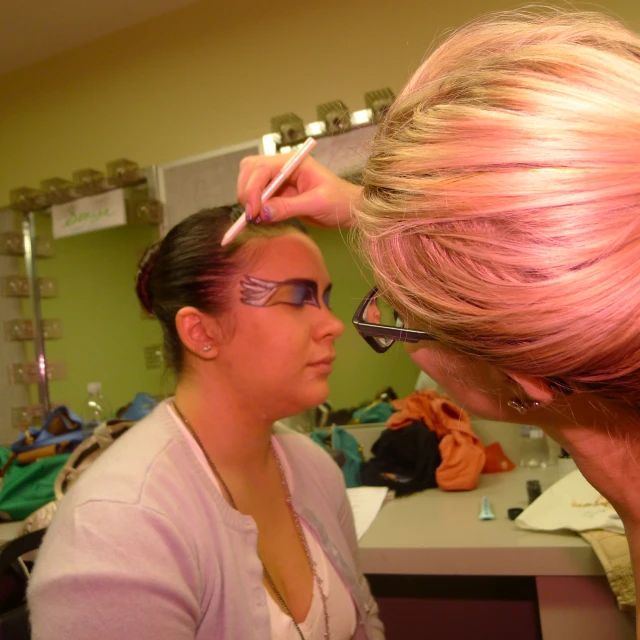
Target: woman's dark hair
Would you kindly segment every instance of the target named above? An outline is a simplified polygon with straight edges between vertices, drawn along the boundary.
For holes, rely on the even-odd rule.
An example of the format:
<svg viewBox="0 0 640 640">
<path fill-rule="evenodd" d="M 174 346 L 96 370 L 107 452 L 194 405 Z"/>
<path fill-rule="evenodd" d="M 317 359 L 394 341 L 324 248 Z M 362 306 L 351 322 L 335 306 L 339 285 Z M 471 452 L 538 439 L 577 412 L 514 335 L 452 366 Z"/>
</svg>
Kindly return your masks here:
<svg viewBox="0 0 640 640">
<path fill-rule="evenodd" d="M 136 276 L 136 293 L 144 309 L 160 321 L 163 333 L 165 358 L 169 366 L 178 374 L 183 368 L 183 347 L 176 328 L 175 317 L 181 308 L 191 306 L 214 316 L 226 311 L 229 301 L 229 286 L 240 265 L 238 250 L 251 240 L 257 238 L 272 238 L 294 230 L 304 231 L 297 221 L 290 221 L 269 225 L 249 224 L 236 239 L 224 247 L 220 244 L 224 234 L 242 211 L 235 205 L 202 210 L 186 218 L 172 228 L 162 240 L 149 247 L 140 261 Z"/>
</svg>

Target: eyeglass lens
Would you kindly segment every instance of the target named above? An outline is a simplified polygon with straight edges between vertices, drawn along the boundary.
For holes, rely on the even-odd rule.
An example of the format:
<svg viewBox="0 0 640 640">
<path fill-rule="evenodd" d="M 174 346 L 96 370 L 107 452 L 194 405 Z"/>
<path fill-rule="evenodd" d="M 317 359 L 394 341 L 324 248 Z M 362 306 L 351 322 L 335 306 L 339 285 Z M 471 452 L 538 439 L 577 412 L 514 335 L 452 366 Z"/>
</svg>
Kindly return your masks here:
<svg viewBox="0 0 640 640">
<path fill-rule="evenodd" d="M 371 325 L 378 325 L 401 328 L 405 325 L 398 314 L 382 296 L 377 295 L 370 300 L 364 311 L 363 320 Z M 395 341 L 391 338 L 379 337 L 375 337 L 374 340 L 384 347 L 389 345 Z"/>
</svg>

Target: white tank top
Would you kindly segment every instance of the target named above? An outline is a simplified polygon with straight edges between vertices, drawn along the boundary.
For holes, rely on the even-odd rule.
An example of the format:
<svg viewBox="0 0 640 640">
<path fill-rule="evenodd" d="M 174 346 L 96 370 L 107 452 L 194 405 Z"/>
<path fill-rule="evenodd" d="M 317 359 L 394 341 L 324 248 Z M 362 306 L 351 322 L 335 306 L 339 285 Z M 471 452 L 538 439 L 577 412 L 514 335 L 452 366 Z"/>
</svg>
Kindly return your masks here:
<svg viewBox="0 0 640 640">
<path fill-rule="evenodd" d="M 332 563 L 328 559 L 324 551 L 307 525 L 301 520 L 302 527 L 312 557 L 316 564 L 316 569 L 322 581 L 322 588 L 327 598 L 327 609 L 332 640 L 349 640 L 353 637 L 356 627 L 356 612 L 353 599 Z M 290 616 L 282 611 L 264 586 L 270 620 L 271 636 L 272 640 L 301 640 Z M 315 578 L 312 600 L 306 619 L 299 626 L 306 640 L 324 640 L 325 624 L 321 597 Z M 185 436 L 201 465 L 205 468 L 216 487 L 220 490 L 219 482 L 213 473 L 204 454 L 190 433 L 176 414 L 172 406 L 168 405 L 172 416 Z M 282 463 L 287 478 L 291 479 L 291 472 L 285 455 L 275 438 L 271 438 L 273 445 Z"/>
<path fill-rule="evenodd" d="M 348 640 L 353 637 L 356 627 L 356 615 L 354 603 L 347 589 L 312 532 L 302 523 L 303 529 L 312 557 L 316 563 L 318 574 L 322 581 L 322 588 L 327 598 L 327 608 L 331 640 Z M 325 622 L 321 596 L 315 579 L 311 605 L 306 618 L 299 626 L 305 640 L 325 640 Z M 271 636 L 272 640 L 301 640 L 290 616 L 282 611 L 265 587 L 270 618 Z"/>
</svg>

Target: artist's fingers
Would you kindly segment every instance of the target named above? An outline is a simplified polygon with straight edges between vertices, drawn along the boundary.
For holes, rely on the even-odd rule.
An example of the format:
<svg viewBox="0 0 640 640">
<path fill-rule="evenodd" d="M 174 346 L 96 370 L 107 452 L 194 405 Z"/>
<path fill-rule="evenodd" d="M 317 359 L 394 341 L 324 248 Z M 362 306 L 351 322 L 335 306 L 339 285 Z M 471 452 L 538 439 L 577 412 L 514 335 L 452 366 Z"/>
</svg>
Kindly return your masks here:
<svg viewBox="0 0 640 640">
<path fill-rule="evenodd" d="M 275 177 L 288 158 L 288 155 L 280 155 L 276 156 L 248 156 L 241 161 L 237 184 L 238 194 L 238 200 L 244 207 L 248 222 L 259 213 L 262 207 L 261 198 L 262 193 L 267 186 Z"/>
<path fill-rule="evenodd" d="M 300 193 L 294 192 L 295 193 L 287 197 L 283 194 L 269 199 L 262 208 L 260 214 L 262 222 L 276 222 L 295 217 L 314 218 L 317 214 L 320 207 L 318 189 L 312 189 L 312 190 Z"/>
</svg>

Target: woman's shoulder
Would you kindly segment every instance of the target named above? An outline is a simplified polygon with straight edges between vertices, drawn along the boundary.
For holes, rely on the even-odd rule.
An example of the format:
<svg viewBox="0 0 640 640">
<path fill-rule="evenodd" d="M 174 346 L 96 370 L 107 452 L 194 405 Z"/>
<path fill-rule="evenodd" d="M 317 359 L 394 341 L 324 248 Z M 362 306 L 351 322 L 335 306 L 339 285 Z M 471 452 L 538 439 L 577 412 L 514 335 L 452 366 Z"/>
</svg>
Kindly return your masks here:
<svg viewBox="0 0 640 640">
<path fill-rule="evenodd" d="M 180 479 L 192 467 L 188 449 L 175 426 L 165 406 L 161 404 L 148 416 L 137 423 L 108 447 L 78 479 L 63 500 L 70 505 L 78 506 L 88 501 L 99 501 L 145 505 L 153 507 L 155 497 L 171 495 L 181 484 Z"/>
</svg>

